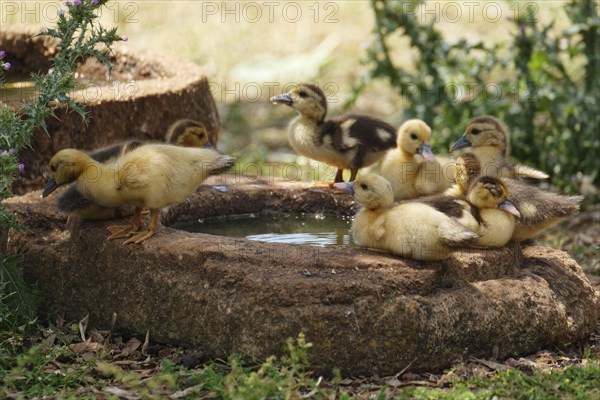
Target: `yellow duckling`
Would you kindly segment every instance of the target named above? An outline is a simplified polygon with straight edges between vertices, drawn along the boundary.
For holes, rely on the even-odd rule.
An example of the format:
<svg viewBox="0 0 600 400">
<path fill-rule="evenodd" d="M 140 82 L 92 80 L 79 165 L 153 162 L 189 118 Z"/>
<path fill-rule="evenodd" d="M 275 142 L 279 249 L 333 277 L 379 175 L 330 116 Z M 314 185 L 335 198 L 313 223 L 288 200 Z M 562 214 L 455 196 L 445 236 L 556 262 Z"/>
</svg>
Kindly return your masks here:
<svg viewBox="0 0 600 400">
<path fill-rule="evenodd" d="M 512 241 L 521 241 L 533 238 L 544 230 L 552 226 L 564 218 L 578 211 L 583 196 L 567 196 L 545 191 L 517 180 L 505 178 L 501 180 L 507 188 L 512 202 L 520 212 L 521 217 L 517 219 Z M 456 184 L 445 193 L 455 197 L 465 196 L 471 183 L 480 175 L 481 169 L 478 158 L 473 154 L 467 153 L 457 157 L 456 174 Z"/>
<path fill-rule="evenodd" d="M 104 207 L 94 203 L 85 197 L 77 190 L 76 185 L 71 185 L 64 193 L 60 195 L 57 201 L 57 206 L 60 211 L 69 214 L 69 226 L 73 217 L 88 220 L 94 220 L 118 218 L 122 218 L 131 215 L 133 211 L 133 207 L 129 205 L 114 208 L 112 207 Z M 211 145 L 206 128 L 202 123 L 188 119 L 183 119 L 177 121 L 170 126 L 165 137 L 166 143 L 172 143 L 186 147 L 203 147 Z M 106 164 L 111 164 L 117 158 L 144 144 L 145 143 L 137 140 L 131 140 L 114 144 L 88 153 L 94 160 Z"/>
<path fill-rule="evenodd" d="M 548 175 L 543 172 L 537 170 L 526 166 L 514 166 L 508 161 L 510 141 L 508 128 L 501 121 L 494 117 L 490 116 L 481 116 L 470 121 L 462 137 L 450 147 L 450 151 L 471 147 L 473 152 L 479 159 L 482 165 L 482 174 L 487 176 L 515 178 L 526 178 L 539 180 L 548 178 Z"/>
<path fill-rule="evenodd" d="M 296 152 L 311 159 L 327 163 L 338 168 L 334 182 L 343 182 L 343 169 L 351 169 L 351 182 L 355 179 L 359 169 L 370 165 L 382 158 L 387 150 L 393 148 L 396 142 L 396 130 L 390 125 L 381 120 L 362 115 L 349 114 L 328 120 L 324 120 L 327 113 L 327 100 L 322 90 L 314 85 L 305 83 L 295 86 L 287 93 L 272 97 L 271 102 L 278 104 L 284 104 L 295 109 L 300 115 L 291 122 L 288 131 L 289 143 Z"/>
<path fill-rule="evenodd" d="M 55 154 L 50 161 L 48 169 L 51 178 L 45 186 L 42 196 L 46 197 L 61 185 L 76 182 L 77 190 L 85 197 L 97 204 L 106 207 L 118 207 L 124 204 L 133 204 L 135 209 L 131 225 L 108 227 L 112 235 L 108 238 L 132 237 L 124 243 L 140 243 L 154 235 L 157 229 L 159 209 L 185 200 L 208 176 L 222 173 L 234 165 L 234 158 L 220 154 L 212 149 L 187 148 L 178 146 L 161 144 L 147 144 L 119 157 L 110 165 L 105 165 L 94 160 L 86 153 L 73 149 L 62 150 Z M 151 220 L 147 231 L 137 232 L 143 225 L 141 214 L 144 208 L 150 208 Z"/>
<path fill-rule="evenodd" d="M 363 207 L 356 215 L 352 227 L 352 234 L 355 241 L 363 246 L 380 249 L 399 255 L 419 260 L 438 260 L 447 258 L 453 250 L 471 244 L 479 235 L 462 225 L 449 215 L 440 211 L 431 205 L 420 202 L 404 202 L 394 207 L 394 198 L 391 186 L 385 178 L 377 175 L 369 174 L 358 179 L 354 182 L 342 183 L 335 183 L 335 187 L 353 193 L 355 198 Z"/>
<path fill-rule="evenodd" d="M 481 236 L 476 241 L 477 246 L 484 247 L 501 247 L 506 245 L 511 239 L 514 233 L 515 227 L 515 217 L 520 218 L 520 213 L 508 197 L 508 190 L 501 180 L 497 178 L 488 176 L 483 176 L 476 179 L 471 186 L 467 194 L 467 200 L 472 207 L 472 212 L 480 222 L 477 233 Z"/>
<path fill-rule="evenodd" d="M 397 139 L 397 149 L 389 151 L 382 162 L 381 175 L 391 183 L 395 200 L 403 200 L 442 192 L 452 185 L 454 174 L 454 162 L 448 159 L 437 159 L 433 154 L 430 146 L 431 128 L 423 121 L 416 119 L 405 121 L 398 130 Z"/>
</svg>

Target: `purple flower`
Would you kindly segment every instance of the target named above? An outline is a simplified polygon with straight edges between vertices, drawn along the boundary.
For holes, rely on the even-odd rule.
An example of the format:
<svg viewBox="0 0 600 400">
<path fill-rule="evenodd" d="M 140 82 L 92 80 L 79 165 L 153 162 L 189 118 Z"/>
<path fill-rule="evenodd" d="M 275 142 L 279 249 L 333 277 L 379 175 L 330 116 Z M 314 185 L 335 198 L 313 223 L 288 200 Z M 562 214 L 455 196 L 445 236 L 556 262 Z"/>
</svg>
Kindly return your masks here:
<svg viewBox="0 0 600 400">
<path fill-rule="evenodd" d="M 77 6 L 81 5 L 81 0 L 74 0 L 74 5 Z"/>
<path fill-rule="evenodd" d="M 68 7 L 71 7 L 72 5 L 73 4 L 69 1 L 68 1 L 64 4 Z"/>
<path fill-rule="evenodd" d="M 12 148 L 8 150 L 8 151 L 9 154 L 13 154 L 17 151 L 13 148 Z"/>
<path fill-rule="evenodd" d="M 91 3 L 96 4 L 98 4 L 99 0 L 91 0 Z"/>
<path fill-rule="evenodd" d="M 5 151 L 2 149 L 0 149 L 0 157 Z"/>
<path fill-rule="evenodd" d="M 19 171 L 22 172 L 23 172 L 25 168 L 25 164 L 23 163 L 19 163 L 18 166 Z"/>
<path fill-rule="evenodd" d="M 128 36 L 124 36 L 123 39 L 123 41 L 127 42 L 128 40 Z"/>
<path fill-rule="evenodd" d="M 520 25 L 519 26 L 519 30 L 520 30 L 522 34 L 524 34 L 526 29 L 526 25 L 522 24 Z"/>
<path fill-rule="evenodd" d="M 65 10 L 61 9 L 60 9 L 58 10 L 57 11 L 57 15 L 63 15 L 65 14 Z"/>
<path fill-rule="evenodd" d="M 3 58 L 6 54 L 7 53 L 3 50 L 0 50 L 0 58 Z"/>
<path fill-rule="evenodd" d="M 11 67 L 11 63 L 7 62 L 5 63 L 4 64 L 4 69 L 7 71 L 9 71 Z"/>
</svg>

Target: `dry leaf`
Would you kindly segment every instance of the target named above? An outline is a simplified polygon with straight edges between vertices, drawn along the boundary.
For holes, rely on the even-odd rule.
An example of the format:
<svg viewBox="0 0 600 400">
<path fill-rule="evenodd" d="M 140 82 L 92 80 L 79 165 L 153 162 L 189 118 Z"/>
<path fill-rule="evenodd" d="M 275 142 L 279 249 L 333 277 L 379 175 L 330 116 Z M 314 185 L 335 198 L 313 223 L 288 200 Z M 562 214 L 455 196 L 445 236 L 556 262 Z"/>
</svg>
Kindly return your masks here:
<svg viewBox="0 0 600 400">
<path fill-rule="evenodd" d="M 174 393 L 169 396 L 167 396 L 171 399 L 178 399 L 186 397 L 193 393 L 193 392 L 201 390 L 203 388 L 204 384 L 199 384 L 188 388 Z"/>
<path fill-rule="evenodd" d="M 86 340 L 86 335 L 85 335 L 87 328 L 89 320 L 89 313 L 80 321 L 79 322 L 79 329 L 82 340 L 83 341 L 85 342 Z"/>
<path fill-rule="evenodd" d="M 149 345 L 149 330 L 147 330 L 144 343 L 143 343 L 141 351 L 144 356 L 148 356 L 147 352 Z"/>
<path fill-rule="evenodd" d="M 142 397 L 134 392 L 130 391 L 129 391 L 116 387 L 107 387 L 103 390 L 109 393 L 119 397 L 119 398 L 123 398 L 127 400 L 137 400 L 141 398 Z"/>
<path fill-rule="evenodd" d="M 93 352 L 95 353 L 104 349 L 103 345 L 99 343 L 91 342 L 90 340 L 86 340 L 86 341 L 75 344 L 71 346 L 73 350 L 74 351 L 78 354 L 80 354 L 86 352 Z"/>
</svg>

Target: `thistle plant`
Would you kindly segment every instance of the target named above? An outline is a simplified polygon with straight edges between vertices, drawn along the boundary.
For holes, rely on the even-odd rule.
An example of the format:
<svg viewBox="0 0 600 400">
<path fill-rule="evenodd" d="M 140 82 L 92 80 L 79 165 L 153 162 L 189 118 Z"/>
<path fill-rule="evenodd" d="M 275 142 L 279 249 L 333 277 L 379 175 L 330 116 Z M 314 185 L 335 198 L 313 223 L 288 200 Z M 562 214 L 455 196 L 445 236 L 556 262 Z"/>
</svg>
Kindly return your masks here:
<svg viewBox="0 0 600 400">
<path fill-rule="evenodd" d="M 99 24 L 97 10 L 107 1 L 93 0 L 77 0 L 66 3 L 64 8 L 58 11 L 58 18 L 55 26 L 45 30 L 38 34 L 55 38 L 58 43 L 58 52 L 52 60 L 52 67 L 47 73 L 31 75 L 38 89 L 38 95 L 36 101 L 28 103 L 18 110 L 1 104 L 0 115 L 0 201 L 12 195 L 10 189 L 14 178 L 27 166 L 19 161 L 18 156 L 21 149 L 30 146 L 33 133 L 41 127 L 48 135 L 46 120 L 55 116 L 55 110 L 59 107 L 67 107 L 78 113 L 87 123 L 88 117 L 83 105 L 71 99 L 68 94 L 76 88 L 75 71 L 79 63 L 91 57 L 96 58 L 106 66 L 110 77 L 111 68 L 110 57 L 112 44 L 125 39 L 116 34 L 116 28 L 106 29 Z M 32 319 L 36 308 L 33 291 L 25 288 L 18 257 L 3 254 L 0 247 L 0 309 L 4 310 L 0 323 L 0 351 L 2 349 L 6 332 L 14 330 L 15 326 Z M 0 232 L 13 228 L 20 228 L 13 214 L 7 211 L 0 202 Z M 0 50 L 0 89 L 4 84 L 5 75 L 10 69 L 10 54 Z M 9 318 L 7 310 L 12 310 Z"/>
</svg>

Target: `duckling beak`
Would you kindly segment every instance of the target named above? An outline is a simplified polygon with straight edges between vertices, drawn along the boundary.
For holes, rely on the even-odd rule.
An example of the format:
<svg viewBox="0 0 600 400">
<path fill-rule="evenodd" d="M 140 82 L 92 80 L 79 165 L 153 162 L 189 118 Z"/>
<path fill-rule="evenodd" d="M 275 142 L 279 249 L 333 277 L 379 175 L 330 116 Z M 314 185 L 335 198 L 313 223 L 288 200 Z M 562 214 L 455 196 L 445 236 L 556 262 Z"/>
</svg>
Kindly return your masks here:
<svg viewBox="0 0 600 400">
<path fill-rule="evenodd" d="M 46 183 L 46 184 L 43 191 L 41 196 L 43 197 L 47 197 L 49 195 L 54 191 L 60 186 L 55 180 L 51 179 Z"/>
<path fill-rule="evenodd" d="M 466 134 L 463 134 L 459 140 L 457 141 L 450 147 L 449 151 L 451 152 L 460 149 L 469 147 L 473 146 L 471 145 L 473 144 L 466 139 Z"/>
<path fill-rule="evenodd" d="M 522 217 L 520 213 L 514 205 L 514 204 L 507 199 L 506 199 L 498 205 L 498 209 L 499 208 L 519 218 Z"/>
<path fill-rule="evenodd" d="M 270 100 L 273 104 L 284 104 L 290 106 L 294 103 L 289 93 L 287 93 L 280 95 L 271 97 Z"/>
<path fill-rule="evenodd" d="M 429 144 L 423 143 L 417 150 L 417 154 L 419 154 L 424 157 L 426 161 L 432 163 L 436 161 L 436 159 L 434 155 L 430 146 Z"/>
<path fill-rule="evenodd" d="M 334 183 L 333 187 L 336 189 L 343 190 L 349 192 L 349 193 L 354 194 L 354 189 L 353 189 L 355 182 L 353 181 L 351 182 L 342 182 Z"/>
</svg>

